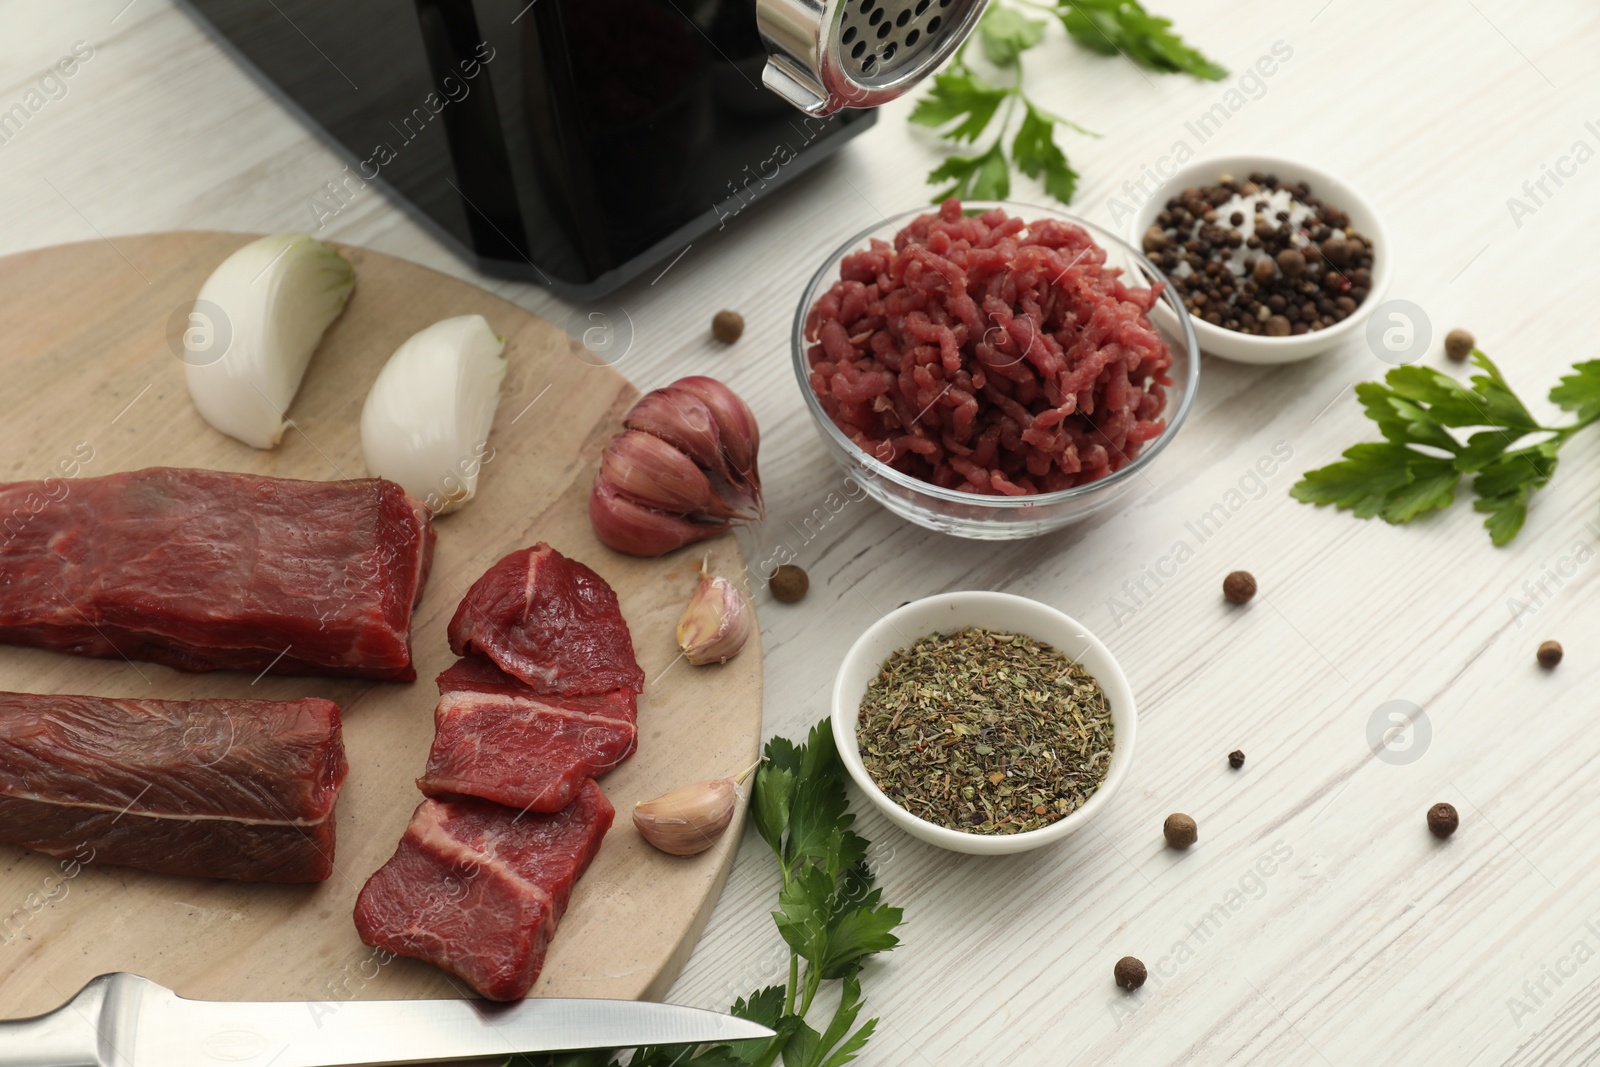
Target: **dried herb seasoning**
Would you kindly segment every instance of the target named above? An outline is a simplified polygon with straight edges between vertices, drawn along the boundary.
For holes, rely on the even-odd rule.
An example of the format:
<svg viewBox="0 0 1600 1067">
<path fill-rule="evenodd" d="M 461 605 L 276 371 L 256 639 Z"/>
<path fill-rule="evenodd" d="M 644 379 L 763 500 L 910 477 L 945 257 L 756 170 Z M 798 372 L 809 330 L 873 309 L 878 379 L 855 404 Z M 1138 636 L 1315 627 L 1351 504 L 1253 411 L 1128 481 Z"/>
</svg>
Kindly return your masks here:
<svg viewBox="0 0 1600 1067">
<path fill-rule="evenodd" d="M 1013 834 L 1042 828 L 1076 811 L 1104 783 L 1114 743 L 1110 703 L 1100 685 L 1083 667 L 1052 646 L 1022 635 L 975 627 L 948 634 L 930 634 L 891 655 L 870 684 L 861 704 L 858 741 L 865 768 L 886 795 L 915 816 L 946 828 L 981 834 Z"/>
</svg>

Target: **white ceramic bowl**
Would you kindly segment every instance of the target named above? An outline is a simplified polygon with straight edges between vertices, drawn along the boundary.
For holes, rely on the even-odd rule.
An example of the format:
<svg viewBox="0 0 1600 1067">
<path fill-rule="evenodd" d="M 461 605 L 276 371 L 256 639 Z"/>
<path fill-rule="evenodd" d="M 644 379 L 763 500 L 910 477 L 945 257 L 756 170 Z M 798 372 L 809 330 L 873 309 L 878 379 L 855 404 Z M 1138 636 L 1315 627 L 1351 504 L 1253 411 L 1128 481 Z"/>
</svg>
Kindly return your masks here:
<svg viewBox="0 0 1600 1067">
<path fill-rule="evenodd" d="M 920 839 L 954 851 L 976 854 L 1002 854 L 1026 851 L 1060 841 L 1080 828 L 1106 806 L 1127 772 L 1133 756 L 1136 727 L 1135 699 L 1124 673 L 1106 646 L 1069 616 L 1037 601 L 1006 593 L 975 591 L 942 594 L 914 601 L 881 618 L 856 640 L 837 672 L 832 701 L 832 727 L 838 751 L 850 775 L 872 803 L 897 825 Z M 1105 781 L 1082 807 L 1045 828 L 1011 835 L 977 834 L 948 829 L 916 817 L 893 802 L 874 782 L 861 760 L 857 739 L 860 700 L 890 654 L 929 634 L 957 631 L 971 625 L 1024 634 L 1053 646 L 1078 662 L 1099 682 L 1110 702 L 1114 733 L 1111 763 Z"/>
<path fill-rule="evenodd" d="M 1129 220 L 1128 242 L 1142 248 L 1142 236 L 1168 201 L 1187 187 L 1214 185 L 1224 173 L 1240 179 L 1253 172 L 1271 173 L 1287 182 L 1305 181 L 1315 196 L 1347 212 L 1354 228 L 1373 242 L 1372 286 L 1367 297 L 1349 317 L 1322 331 L 1282 337 L 1241 334 L 1192 317 L 1193 326 L 1202 351 L 1227 359 L 1253 364 L 1278 364 L 1303 360 L 1330 350 L 1361 334 L 1371 313 L 1383 299 L 1391 280 L 1393 257 L 1389 234 L 1375 208 L 1350 185 L 1327 170 L 1299 160 L 1263 154 L 1236 154 L 1196 160 L 1178 169 Z M 1168 312 L 1164 302 L 1153 310 L 1158 313 Z"/>
</svg>

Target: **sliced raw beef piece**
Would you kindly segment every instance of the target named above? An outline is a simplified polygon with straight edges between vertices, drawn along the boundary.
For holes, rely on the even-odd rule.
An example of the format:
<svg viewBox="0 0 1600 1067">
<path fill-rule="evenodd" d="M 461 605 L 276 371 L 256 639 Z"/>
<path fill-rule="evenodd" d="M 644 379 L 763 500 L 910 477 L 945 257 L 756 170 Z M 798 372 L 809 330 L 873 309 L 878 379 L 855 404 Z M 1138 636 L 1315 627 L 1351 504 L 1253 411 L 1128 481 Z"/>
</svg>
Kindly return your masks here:
<svg viewBox="0 0 1600 1067">
<path fill-rule="evenodd" d="M 95 478 L 0 484 L 0 641 L 92 656 L 146 660 L 189 671 L 223 669 L 290 674 L 328 674 L 405 681 L 416 678 L 410 651 L 410 619 L 427 577 L 434 537 L 426 511 L 397 485 L 379 478 L 320 483 L 190 469 L 156 468 Z"/>
<path fill-rule="evenodd" d="M 0 693 L 0 840 L 55 856 L 189 876 L 268 882 L 317 882 L 332 874 L 335 839 L 334 806 L 347 771 L 338 705 L 323 699 L 172 701 Z"/>
<path fill-rule="evenodd" d="M 490 1000 L 522 999 L 539 976 L 550 937 L 554 936 L 574 884 L 590 864 L 612 822 L 615 809 L 591 780 L 566 809 L 554 814 L 527 814 L 479 799 L 425 800 L 416 810 L 395 855 L 365 884 L 355 907 L 355 923 L 364 943 L 396 954 L 425 960 L 458 975 Z"/>
<path fill-rule="evenodd" d="M 635 658 L 630 634 L 613 589 L 593 571 L 542 543 L 505 556 L 477 580 L 460 604 L 448 628 L 450 647 L 458 656 L 477 651 L 539 692 L 572 695 L 601 694 L 622 687 L 641 692 L 645 677 Z"/>
<path fill-rule="evenodd" d="M 424 777 L 417 784 L 426 795 L 470 795 L 535 812 L 555 812 L 567 806 L 589 778 L 601 777 L 631 754 L 636 744 L 636 693 L 626 688 L 595 696 L 542 695 L 476 654 L 460 660 L 437 678 L 442 696 L 435 713 L 436 733 Z"/>
</svg>

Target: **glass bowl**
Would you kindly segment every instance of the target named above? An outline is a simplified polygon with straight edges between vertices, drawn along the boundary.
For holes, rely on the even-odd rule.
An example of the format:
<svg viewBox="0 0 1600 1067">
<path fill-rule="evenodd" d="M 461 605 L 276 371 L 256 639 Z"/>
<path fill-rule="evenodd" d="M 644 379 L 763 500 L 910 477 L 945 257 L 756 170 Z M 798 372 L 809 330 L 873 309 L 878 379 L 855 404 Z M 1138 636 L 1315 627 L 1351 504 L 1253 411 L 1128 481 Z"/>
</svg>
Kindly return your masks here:
<svg viewBox="0 0 1600 1067">
<path fill-rule="evenodd" d="M 1190 317 L 1168 285 L 1149 316 L 1174 356 L 1164 415 L 1168 426 L 1160 436 L 1146 443 L 1129 464 L 1097 481 L 1056 492 L 1014 497 L 985 495 L 942 488 L 891 468 L 855 445 L 826 414 L 812 389 L 804 330 L 806 316 L 820 294 L 838 279 L 841 260 L 876 237 L 893 243 L 896 234 L 916 217 L 938 209 L 931 205 L 901 213 L 853 236 L 822 263 L 804 290 L 793 324 L 792 359 L 797 381 L 820 437 L 833 460 L 871 496 L 899 516 L 924 527 L 960 537 L 984 540 L 1012 540 L 1037 536 L 1077 522 L 1110 505 L 1140 479 L 1181 428 L 1198 388 L 1200 354 Z M 1107 267 L 1120 268 L 1131 285 L 1165 285 L 1165 275 L 1134 247 L 1096 224 L 1047 206 L 1011 202 L 971 201 L 964 203 L 964 212 L 974 215 L 998 206 L 1025 219 L 1053 218 L 1080 226 L 1107 252 Z"/>
</svg>

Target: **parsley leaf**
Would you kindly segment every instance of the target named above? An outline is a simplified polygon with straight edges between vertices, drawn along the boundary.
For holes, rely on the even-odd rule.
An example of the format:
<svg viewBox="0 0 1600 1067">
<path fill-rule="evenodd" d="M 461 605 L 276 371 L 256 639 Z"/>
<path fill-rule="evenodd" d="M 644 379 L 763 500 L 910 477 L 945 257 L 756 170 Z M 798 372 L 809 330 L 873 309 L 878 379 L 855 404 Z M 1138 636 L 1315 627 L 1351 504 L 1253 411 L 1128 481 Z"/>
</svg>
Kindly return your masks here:
<svg viewBox="0 0 1600 1067">
<path fill-rule="evenodd" d="M 969 71 L 957 68 L 934 76 L 931 91 L 918 101 L 910 116 L 910 122 L 934 128 L 943 127 L 959 118 L 959 123 L 941 133 L 942 138 L 959 143 L 971 143 L 979 137 L 991 122 L 1000 106 L 1012 94 L 1010 89 L 991 85 L 980 80 Z"/>
<path fill-rule="evenodd" d="M 852 972 L 864 958 L 877 953 L 892 950 L 900 943 L 893 931 L 903 922 L 903 910 L 881 904 L 881 890 L 873 890 L 859 905 L 843 909 L 836 909 L 832 917 L 821 965 L 822 976 L 826 979 L 841 978 Z"/>
<path fill-rule="evenodd" d="M 1409 466 L 1413 457 L 1426 458 L 1401 443 L 1360 443 L 1344 451 L 1344 460 L 1307 473 L 1291 488 L 1291 494 L 1300 501 L 1319 505 L 1328 504 L 1351 511 L 1360 519 L 1384 514 L 1391 497 L 1404 491 L 1416 480 Z"/>
<path fill-rule="evenodd" d="M 948 198 L 998 200 L 1006 198 L 1010 193 L 1009 165 L 999 142 L 980 155 L 966 157 L 954 155 L 929 173 L 927 181 L 931 184 L 953 179 L 954 184 L 936 194 L 933 199 L 938 202 Z"/>
<path fill-rule="evenodd" d="M 1029 98 L 1024 88 L 1023 55 L 1044 42 L 1048 21 L 1027 16 L 1006 0 L 991 0 L 977 27 L 976 36 L 985 60 L 994 70 L 1012 73 L 1013 83 L 1007 87 L 983 80 L 967 62 L 968 45 L 963 45 L 949 69 L 933 78 L 929 92 L 919 100 L 909 116 L 911 122 L 937 130 L 941 138 L 956 145 L 974 145 L 985 139 L 988 147 L 970 154 L 950 156 L 928 173 L 927 183 L 942 186 L 934 201 L 948 198 L 1001 199 L 1010 196 L 1012 167 L 1041 183 L 1045 194 L 1065 204 L 1073 200 L 1079 177 L 1053 138 L 1057 124 L 1087 133 L 1081 126 L 1055 115 Z M 1172 34 L 1170 20 L 1152 15 L 1134 0 L 1058 0 L 1055 9 L 1039 2 L 1031 5 L 1055 13 L 1072 39 L 1100 53 L 1125 55 L 1137 65 L 1160 72 L 1184 72 L 1215 81 L 1228 73 Z"/>
<path fill-rule="evenodd" d="M 1059 0 L 1058 15 L 1068 33 L 1079 43 L 1092 50 L 1107 55 L 1122 54 L 1139 66 L 1158 72 L 1187 73 L 1206 80 L 1220 80 L 1228 74 L 1226 69 L 1208 59 L 1171 31 L 1172 20 L 1150 14 L 1137 0 Z"/>
<path fill-rule="evenodd" d="M 1022 52 L 1032 48 L 1042 41 L 1046 25 L 1045 21 L 1027 18 L 1012 8 L 999 4 L 994 4 L 988 8 L 980 21 L 978 29 L 985 56 L 998 67 L 1010 67 L 1016 63 Z"/>
<path fill-rule="evenodd" d="M 1600 419 L 1600 360 L 1581 364 L 1551 392 L 1551 401 L 1579 415 L 1578 423 L 1558 428 L 1542 426 L 1512 390 L 1497 366 L 1481 351 L 1474 351 L 1471 359 L 1478 372 L 1465 384 L 1439 370 L 1413 365 L 1391 369 L 1383 383 L 1369 382 L 1356 386 L 1357 399 L 1386 440 L 1353 445 L 1340 461 L 1306 473 L 1290 490 L 1295 499 L 1318 505 L 1331 504 L 1364 519 L 1376 516 L 1396 525 L 1452 505 L 1460 479 L 1471 474 L 1475 510 L 1488 516 L 1483 523 L 1494 545 L 1508 544 L 1524 526 L 1533 494 L 1547 485 L 1555 472 L 1560 448 L 1575 432 Z M 1476 430 L 1462 439 L 1459 431 Z"/>
<path fill-rule="evenodd" d="M 1078 175 L 1070 166 L 1064 153 L 1055 143 L 1053 137 L 1055 119 L 1042 113 L 1030 103 L 1026 107 L 1024 117 L 1012 145 L 1012 155 L 1018 169 L 1027 176 L 1041 180 L 1047 194 L 1064 203 L 1070 202 L 1075 192 Z"/>
<path fill-rule="evenodd" d="M 1586 425 L 1600 419 L 1600 360 L 1592 360 L 1577 364 L 1570 375 L 1563 377 L 1558 385 L 1551 390 L 1548 399 L 1565 410 L 1575 413 L 1581 423 Z"/>
</svg>

